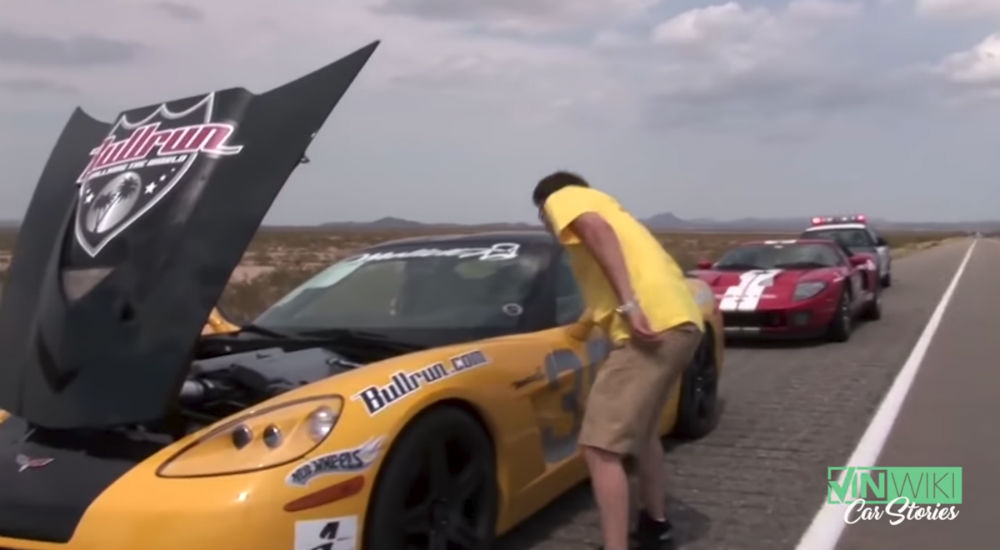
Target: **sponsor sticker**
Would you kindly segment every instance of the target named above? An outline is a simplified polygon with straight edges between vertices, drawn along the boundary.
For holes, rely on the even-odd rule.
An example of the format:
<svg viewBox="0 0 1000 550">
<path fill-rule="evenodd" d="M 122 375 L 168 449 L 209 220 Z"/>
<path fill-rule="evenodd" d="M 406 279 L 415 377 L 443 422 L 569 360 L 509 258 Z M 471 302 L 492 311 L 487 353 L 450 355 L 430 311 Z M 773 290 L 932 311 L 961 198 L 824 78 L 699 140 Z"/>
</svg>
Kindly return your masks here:
<svg viewBox="0 0 1000 550">
<path fill-rule="evenodd" d="M 358 522 L 357 516 L 345 516 L 333 518 L 295 522 L 294 550 L 356 550 L 357 546 Z"/>
<path fill-rule="evenodd" d="M 335 451 L 312 459 L 301 464 L 292 471 L 285 480 L 288 485 L 300 487 L 306 487 L 314 478 L 341 473 L 352 473 L 366 470 L 374 463 L 383 449 L 386 440 L 386 436 L 377 436 L 354 448 Z"/>
<path fill-rule="evenodd" d="M 447 362 L 439 362 L 428 365 L 412 372 L 398 371 L 391 376 L 389 382 L 383 385 L 371 385 L 352 396 L 352 400 L 359 401 L 363 403 L 369 414 L 373 416 L 426 386 L 456 375 L 460 373 L 489 363 L 489 359 L 482 351 L 475 350 L 453 357 Z"/>
</svg>

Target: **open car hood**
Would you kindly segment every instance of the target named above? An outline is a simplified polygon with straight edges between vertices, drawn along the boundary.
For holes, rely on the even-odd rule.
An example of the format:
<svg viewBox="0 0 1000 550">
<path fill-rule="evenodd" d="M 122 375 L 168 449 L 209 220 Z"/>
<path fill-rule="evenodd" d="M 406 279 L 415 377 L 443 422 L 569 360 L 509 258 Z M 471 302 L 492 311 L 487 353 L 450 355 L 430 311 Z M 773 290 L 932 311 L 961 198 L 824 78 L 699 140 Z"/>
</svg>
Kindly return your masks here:
<svg viewBox="0 0 1000 550">
<path fill-rule="evenodd" d="M 84 428 L 143 422 L 161 418 L 174 403 L 207 318 L 280 189 L 304 156 L 306 148 L 379 44 L 374 42 L 323 68 L 261 95 L 234 88 L 125 111 L 111 123 L 103 123 L 76 109 L 65 127 L 43 171 L 23 221 L 0 305 L 0 407 L 36 425 L 50 428 Z"/>
</svg>

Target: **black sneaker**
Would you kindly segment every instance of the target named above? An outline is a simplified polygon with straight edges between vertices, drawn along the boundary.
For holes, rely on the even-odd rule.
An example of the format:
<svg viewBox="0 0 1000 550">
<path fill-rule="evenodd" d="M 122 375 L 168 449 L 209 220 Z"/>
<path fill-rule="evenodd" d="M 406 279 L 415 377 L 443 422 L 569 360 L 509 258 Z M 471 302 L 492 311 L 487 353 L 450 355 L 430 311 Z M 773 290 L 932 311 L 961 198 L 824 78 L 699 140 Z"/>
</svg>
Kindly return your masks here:
<svg viewBox="0 0 1000 550">
<path fill-rule="evenodd" d="M 655 520 L 643 510 L 639 512 L 637 527 L 635 534 L 635 539 L 638 544 L 638 550 L 674 550 L 676 546 L 673 535 L 673 527 L 668 520 L 660 521 Z"/>
</svg>

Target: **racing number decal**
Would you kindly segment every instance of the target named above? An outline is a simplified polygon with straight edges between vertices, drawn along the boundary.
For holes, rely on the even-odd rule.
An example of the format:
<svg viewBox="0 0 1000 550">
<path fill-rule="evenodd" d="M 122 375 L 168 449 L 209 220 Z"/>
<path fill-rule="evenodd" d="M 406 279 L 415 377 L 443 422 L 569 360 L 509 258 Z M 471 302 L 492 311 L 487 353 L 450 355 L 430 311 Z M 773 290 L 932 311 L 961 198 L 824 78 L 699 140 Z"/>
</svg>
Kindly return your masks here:
<svg viewBox="0 0 1000 550">
<path fill-rule="evenodd" d="M 320 539 L 327 541 L 313 548 L 312 550 L 333 550 L 334 545 L 334 541 L 336 541 L 337 535 L 339 528 L 339 522 L 334 521 L 332 522 L 328 522 L 322 529 L 319 535 Z"/>
<path fill-rule="evenodd" d="M 295 550 L 352 550 L 356 548 L 358 527 L 357 516 L 340 517 L 315 520 L 299 521 L 295 523 L 295 539 L 294 544 Z"/>
<path fill-rule="evenodd" d="M 559 435 L 552 425 L 541 427 L 542 446 L 545 459 L 548 463 L 558 462 L 567 458 L 575 452 L 585 410 L 587 393 L 595 379 L 598 367 L 607 359 L 611 349 L 610 341 L 603 338 L 588 340 L 586 347 L 587 362 L 586 366 L 572 349 L 557 349 L 545 357 L 545 371 L 549 390 L 556 392 L 560 391 L 560 377 L 563 373 L 570 372 L 572 377 L 571 387 L 559 396 L 559 404 L 560 410 L 571 417 L 571 429 L 565 435 Z"/>
<path fill-rule="evenodd" d="M 740 275 L 740 283 L 727 289 L 720 302 L 719 309 L 723 311 L 755 311 L 765 289 L 773 285 L 775 277 L 781 273 L 782 269 L 772 269 L 770 270 L 751 270 Z"/>
<path fill-rule="evenodd" d="M 571 416 L 572 426 L 569 433 L 560 437 L 552 426 L 542 426 L 541 431 L 543 451 L 546 462 L 550 463 L 560 461 L 571 455 L 575 451 L 577 437 L 581 429 L 584 409 L 583 402 L 584 395 L 583 364 L 577 355 L 571 349 L 558 349 L 549 354 L 545 359 L 545 372 L 547 377 L 549 389 L 553 391 L 559 391 L 560 374 L 568 371 L 572 372 L 572 386 L 569 391 L 560 396 L 560 410 Z M 593 369 L 591 369 L 590 384 L 593 380 Z"/>
</svg>

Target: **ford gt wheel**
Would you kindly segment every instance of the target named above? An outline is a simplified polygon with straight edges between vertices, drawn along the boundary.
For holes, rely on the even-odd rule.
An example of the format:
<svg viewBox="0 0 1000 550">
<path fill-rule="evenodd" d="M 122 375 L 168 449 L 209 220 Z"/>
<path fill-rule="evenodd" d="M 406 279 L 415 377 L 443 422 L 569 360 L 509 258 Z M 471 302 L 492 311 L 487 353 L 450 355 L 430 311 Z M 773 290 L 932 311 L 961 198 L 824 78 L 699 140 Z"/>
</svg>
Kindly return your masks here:
<svg viewBox="0 0 1000 550">
<path fill-rule="evenodd" d="M 874 295 L 870 301 L 866 304 L 864 314 L 864 319 L 873 321 L 880 319 L 882 314 L 881 305 L 881 291 L 877 287 L 874 291 Z"/>
<path fill-rule="evenodd" d="M 402 434 L 392 449 L 378 476 L 365 528 L 364 547 L 372 549 L 424 549 L 441 550 L 490 548 L 495 536 L 498 494 L 495 458 L 491 442 L 477 421 L 468 414 L 456 408 L 442 407 L 421 416 Z"/>
<path fill-rule="evenodd" d="M 692 439 L 703 437 L 712 431 L 717 420 L 718 372 L 714 354 L 714 337 L 710 327 L 706 326 L 706 330 L 691 365 L 685 372 L 683 376 L 677 423 L 674 429 L 674 435 L 681 438 Z"/>
<path fill-rule="evenodd" d="M 853 320 L 850 308 L 851 300 L 851 296 L 849 291 L 843 290 L 838 303 L 837 309 L 831 322 L 828 334 L 829 339 L 836 342 L 844 342 L 850 339 L 852 328 L 852 324 Z"/>
</svg>

